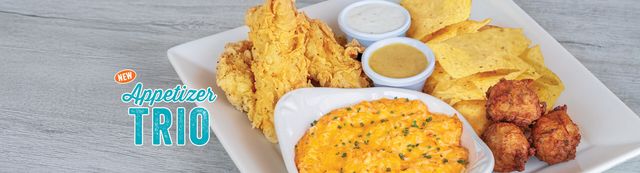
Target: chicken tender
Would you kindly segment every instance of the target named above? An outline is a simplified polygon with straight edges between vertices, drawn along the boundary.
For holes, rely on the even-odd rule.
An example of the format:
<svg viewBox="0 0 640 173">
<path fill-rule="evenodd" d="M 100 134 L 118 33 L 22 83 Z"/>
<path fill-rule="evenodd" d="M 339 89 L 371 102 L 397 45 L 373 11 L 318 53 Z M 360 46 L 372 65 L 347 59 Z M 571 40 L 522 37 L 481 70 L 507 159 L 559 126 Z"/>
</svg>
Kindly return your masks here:
<svg viewBox="0 0 640 173">
<path fill-rule="evenodd" d="M 249 10 L 246 19 L 246 23 L 250 30 L 249 34 L 249 38 L 253 43 L 253 51 L 252 49 L 253 61 L 251 67 L 255 80 L 255 106 L 253 110 L 249 112 L 249 117 L 253 117 L 253 126 L 262 129 L 268 140 L 275 143 L 277 139 L 274 128 L 273 117 L 273 113 L 275 105 L 281 96 L 294 89 L 311 86 L 308 79 L 308 61 L 304 55 L 306 49 L 304 44 L 306 37 L 305 30 L 309 30 L 299 23 L 306 21 L 306 16 L 296 11 L 293 0 L 268 0 L 261 6 L 255 7 Z"/>
<path fill-rule="evenodd" d="M 318 82 L 320 86 L 325 87 L 352 88 L 360 88 L 369 86 L 370 82 L 362 70 L 361 63 L 355 59 L 359 53 L 364 52 L 364 47 L 360 46 L 358 42 L 354 40 L 347 45 L 346 49 L 339 44 L 330 28 L 324 23 L 319 20 L 310 20 L 310 29 L 308 33 L 308 38 L 305 55 L 310 61 L 309 72 L 311 79 Z"/>
<path fill-rule="evenodd" d="M 216 81 L 217 85 L 221 87 L 230 103 L 238 109 L 244 112 L 249 112 L 253 109 L 255 102 L 254 91 L 255 93 L 254 84 L 254 77 L 251 71 L 251 65 L 252 57 L 251 50 L 252 46 L 251 42 L 246 40 L 227 44 L 226 43 L 224 51 L 220 56 L 217 68 Z M 253 116 L 248 118 L 253 121 Z"/>
<path fill-rule="evenodd" d="M 531 148 L 527 138 L 519 127 L 511 123 L 497 122 L 488 127 L 482 135 L 483 140 L 491 150 L 495 159 L 494 171 L 499 172 L 524 171 L 527 160 L 534 153 L 534 149 Z"/>
<path fill-rule="evenodd" d="M 554 164 L 574 159 L 576 155 L 576 149 L 580 141 L 581 137 L 578 126 L 571 120 L 567 113 L 567 105 L 557 107 L 552 111 L 547 114 L 542 116 L 533 126 L 532 133 L 533 146 L 537 149 L 536 157 L 550 164 Z"/>
<path fill-rule="evenodd" d="M 281 96 L 294 89 L 305 87 L 312 87 L 312 82 L 318 86 L 324 87 L 357 88 L 368 87 L 370 82 L 364 73 L 360 63 L 356 58 L 364 49 L 357 41 L 353 41 L 345 46 L 346 40 L 336 38 L 330 28 L 322 21 L 309 19 L 305 14 L 297 11 L 293 0 L 266 0 L 263 5 L 249 9 L 245 17 L 245 21 L 250 30 L 249 34 L 249 41 L 245 41 L 229 44 L 222 55 L 218 64 L 217 83 L 224 91 L 229 101 L 239 110 L 246 112 L 254 128 L 259 128 L 271 142 L 277 142 L 273 120 L 274 107 Z"/>
<path fill-rule="evenodd" d="M 539 102 L 539 99 L 536 93 L 532 88 L 533 80 L 528 79 L 522 80 L 506 80 L 502 79 L 502 80 L 487 90 L 487 110 L 488 118 L 493 121 L 506 122 L 511 122 L 522 127 L 526 127 L 539 118 L 544 112 L 545 106 Z"/>
</svg>

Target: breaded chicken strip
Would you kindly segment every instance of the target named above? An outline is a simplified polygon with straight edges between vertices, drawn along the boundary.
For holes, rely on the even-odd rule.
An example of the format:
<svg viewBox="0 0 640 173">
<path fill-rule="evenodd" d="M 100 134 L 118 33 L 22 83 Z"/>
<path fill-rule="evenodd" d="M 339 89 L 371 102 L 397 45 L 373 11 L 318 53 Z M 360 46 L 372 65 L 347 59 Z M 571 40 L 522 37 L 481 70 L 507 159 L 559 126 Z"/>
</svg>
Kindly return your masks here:
<svg viewBox="0 0 640 173">
<path fill-rule="evenodd" d="M 305 49 L 305 31 L 309 29 L 299 23 L 306 21 L 306 17 L 297 11 L 292 0 L 267 0 L 263 5 L 250 9 L 246 17 L 246 24 L 250 28 L 249 37 L 253 44 L 253 62 L 251 67 L 255 80 L 255 108 L 249 112 L 249 116 L 254 118 L 253 123 L 254 127 L 260 128 L 268 139 L 272 142 L 277 142 L 273 121 L 274 111 L 275 105 L 281 96 L 293 89 L 311 86 L 308 80 L 308 60 L 304 57 Z"/>
<path fill-rule="evenodd" d="M 326 24 L 321 21 L 313 19 L 309 21 L 310 29 L 308 35 L 305 56 L 310 60 L 309 72 L 311 79 L 318 82 L 320 86 L 325 87 L 352 88 L 360 88 L 369 86 L 369 82 L 361 67 L 361 63 L 355 59 L 365 49 L 358 42 L 354 40 L 347 45 L 346 49 L 338 43 L 331 29 Z"/>
<path fill-rule="evenodd" d="M 216 81 L 217 85 L 221 87 L 230 103 L 236 107 L 236 109 L 246 112 L 250 112 L 253 108 L 255 104 L 254 89 L 254 79 L 253 74 L 251 71 L 251 65 L 252 57 L 251 50 L 252 46 L 251 42 L 245 40 L 226 44 L 224 51 L 220 56 L 217 68 Z M 253 117 L 249 116 L 249 119 L 253 121 Z"/>
</svg>

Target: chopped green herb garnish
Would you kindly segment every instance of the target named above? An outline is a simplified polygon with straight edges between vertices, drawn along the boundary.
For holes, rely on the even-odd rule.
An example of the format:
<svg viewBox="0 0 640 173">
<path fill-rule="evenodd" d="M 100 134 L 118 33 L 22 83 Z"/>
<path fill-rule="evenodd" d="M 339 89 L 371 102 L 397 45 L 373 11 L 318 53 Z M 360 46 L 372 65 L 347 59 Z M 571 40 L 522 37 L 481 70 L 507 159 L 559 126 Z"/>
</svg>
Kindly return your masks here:
<svg viewBox="0 0 640 173">
<path fill-rule="evenodd" d="M 349 107 L 345 109 L 348 111 L 351 111 L 352 109 L 353 108 Z"/>
<path fill-rule="evenodd" d="M 365 124 L 362 122 L 360 122 L 360 127 L 364 127 Z"/>
<path fill-rule="evenodd" d="M 404 128 L 403 132 L 404 136 L 407 136 L 409 133 L 409 128 Z"/>
<path fill-rule="evenodd" d="M 432 156 L 425 153 L 424 155 L 423 153 L 423 157 L 429 159 L 433 158 L 432 157 Z"/>
<path fill-rule="evenodd" d="M 458 159 L 457 162 L 460 164 L 466 164 L 466 161 L 462 159 Z"/>
<path fill-rule="evenodd" d="M 392 114 L 394 114 L 396 112 L 392 110 L 392 111 L 389 112 Z"/>
<path fill-rule="evenodd" d="M 385 119 L 381 119 L 380 122 L 383 123 L 389 120 Z"/>
<path fill-rule="evenodd" d="M 315 120 L 310 124 L 312 127 L 316 125 L 318 121 L 316 120 Z"/>
<path fill-rule="evenodd" d="M 337 128 L 340 129 L 343 127 L 340 125 L 338 125 Z"/>
<path fill-rule="evenodd" d="M 347 156 L 347 155 L 348 154 L 343 152 L 341 157 L 344 158 Z"/>
<path fill-rule="evenodd" d="M 368 145 L 369 141 L 370 140 L 364 140 L 364 144 L 367 145 Z"/>
<path fill-rule="evenodd" d="M 432 121 L 432 117 L 428 117 L 426 120 L 426 122 L 431 122 Z"/>
<path fill-rule="evenodd" d="M 444 158 L 443 161 L 443 163 L 447 163 L 448 161 L 448 159 Z"/>
<path fill-rule="evenodd" d="M 404 160 L 405 157 L 403 153 L 399 153 L 399 156 L 401 160 Z"/>
<path fill-rule="evenodd" d="M 338 116 L 334 116 L 336 117 L 333 117 L 333 121 L 334 120 L 338 119 Z"/>
<path fill-rule="evenodd" d="M 367 137 L 371 136 L 371 133 L 369 131 L 366 135 Z"/>
<path fill-rule="evenodd" d="M 413 119 L 411 127 L 419 128 L 419 126 L 415 123 L 417 123 L 415 119 L 414 121 Z"/>
</svg>

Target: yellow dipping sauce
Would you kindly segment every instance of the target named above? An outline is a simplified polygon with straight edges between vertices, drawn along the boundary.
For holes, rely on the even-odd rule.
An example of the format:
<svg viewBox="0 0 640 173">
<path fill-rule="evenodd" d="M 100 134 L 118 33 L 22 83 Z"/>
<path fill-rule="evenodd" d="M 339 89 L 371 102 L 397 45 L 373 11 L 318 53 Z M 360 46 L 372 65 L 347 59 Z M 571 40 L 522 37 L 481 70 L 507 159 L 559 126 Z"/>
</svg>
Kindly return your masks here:
<svg viewBox="0 0 640 173">
<path fill-rule="evenodd" d="M 369 65 L 373 71 L 383 76 L 393 78 L 404 78 L 411 77 L 417 75 L 426 69 L 428 62 L 426 57 L 421 51 L 414 47 L 405 44 L 399 43 L 391 44 L 378 49 L 371 56 L 369 60 Z"/>
</svg>

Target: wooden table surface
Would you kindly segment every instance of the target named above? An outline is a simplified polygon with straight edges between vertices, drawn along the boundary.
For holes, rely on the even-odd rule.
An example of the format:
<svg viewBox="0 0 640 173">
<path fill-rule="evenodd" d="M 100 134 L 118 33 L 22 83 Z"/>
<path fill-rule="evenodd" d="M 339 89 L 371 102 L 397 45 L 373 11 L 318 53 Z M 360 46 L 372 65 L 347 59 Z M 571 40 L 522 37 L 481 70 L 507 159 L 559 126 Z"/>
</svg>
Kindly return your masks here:
<svg viewBox="0 0 640 173">
<path fill-rule="evenodd" d="M 166 57 L 166 50 L 175 45 L 237 27 L 243 25 L 244 11 L 254 5 L 259 4 L 262 0 L 174 0 L 168 1 L 146 0 L 119 0 L 97 1 L 63 0 L 54 1 L 32 0 L 0 0 L 0 82 L 3 87 L 0 91 L 0 172 L 168 172 L 177 171 L 200 172 L 239 172 L 214 135 L 208 145 L 199 148 L 189 144 L 183 147 L 155 147 L 148 144 L 139 148 L 132 144 L 133 120 L 127 113 L 128 104 L 121 103 L 119 95 L 131 89 L 131 85 L 118 85 L 113 82 L 113 74 L 120 69 L 134 68 L 140 77 L 136 81 L 143 82 L 148 88 L 169 88 L 181 83 Z M 635 112 L 640 112 L 640 26 L 640 2 L 636 0 L 561 0 L 516 0 L 516 2 L 578 59 Z M 608 171 L 614 172 L 640 172 L 640 158 L 634 158 Z M 321 1 L 319 0 L 300 0 L 296 3 L 301 7 Z M 160 104 L 174 109 L 179 106 L 191 108 L 194 104 Z M 145 141 L 149 141 L 149 135 L 145 134 Z"/>
</svg>

